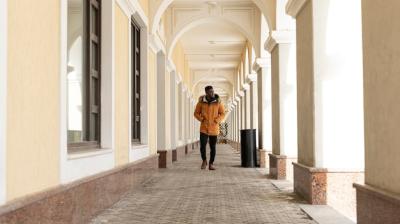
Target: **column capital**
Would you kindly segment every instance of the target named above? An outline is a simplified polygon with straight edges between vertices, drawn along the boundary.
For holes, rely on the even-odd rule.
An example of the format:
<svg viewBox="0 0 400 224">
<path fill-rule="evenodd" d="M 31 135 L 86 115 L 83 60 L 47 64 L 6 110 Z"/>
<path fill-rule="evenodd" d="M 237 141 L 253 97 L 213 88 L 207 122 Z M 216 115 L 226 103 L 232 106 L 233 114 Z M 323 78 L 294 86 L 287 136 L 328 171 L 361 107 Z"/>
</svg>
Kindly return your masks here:
<svg viewBox="0 0 400 224">
<path fill-rule="evenodd" d="M 149 45 L 153 52 L 158 53 L 160 51 L 162 51 L 165 55 L 166 53 L 166 51 L 164 45 L 161 40 L 159 36 L 157 35 L 153 35 L 152 33 L 149 38 Z"/>
<path fill-rule="evenodd" d="M 256 73 L 252 73 L 248 75 L 248 79 L 247 77 L 249 83 L 256 82 L 257 80 L 257 74 Z"/>
<path fill-rule="evenodd" d="M 308 1 L 309 0 L 289 0 L 286 5 L 286 13 L 296 19 L 296 18 L 299 13 L 303 8 Z"/>
<path fill-rule="evenodd" d="M 182 77 L 180 73 L 176 72 L 174 72 L 175 76 L 176 85 L 177 84 L 178 84 L 182 82 Z"/>
<path fill-rule="evenodd" d="M 174 72 L 176 71 L 176 67 L 174 63 L 170 57 L 167 61 L 167 63 L 166 67 L 168 72 Z"/>
<path fill-rule="evenodd" d="M 270 35 L 264 45 L 265 50 L 266 50 L 271 53 L 278 43 L 279 44 L 287 44 L 294 43 L 296 39 L 295 38 L 295 30 L 278 30 L 270 33 Z"/>
<path fill-rule="evenodd" d="M 257 58 L 254 63 L 253 66 L 253 70 L 257 72 L 258 70 L 262 68 L 266 68 L 271 67 L 271 57 L 269 56 L 267 57 Z"/>
<path fill-rule="evenodd" d="M 237 91 L 237 97 L 235 97 L 240 99 L 240 97 L 244 96 L 244 91 L 240 90 L 241 91 Z M 239 97 L 238 98 L 238 96 L 239 96 Z"/>
<path fill-rule="evenodd" d="M 242 86 L 242 91 L 244 92 L 250 89 L 250 85 L 248 83 L 244 83 Z"/>
<path fill-rule="evenodd" d="M 182 91 L 184 92 L 188 91 L 188 89 L 185 83 L 182 82 Z"/>
</svg>

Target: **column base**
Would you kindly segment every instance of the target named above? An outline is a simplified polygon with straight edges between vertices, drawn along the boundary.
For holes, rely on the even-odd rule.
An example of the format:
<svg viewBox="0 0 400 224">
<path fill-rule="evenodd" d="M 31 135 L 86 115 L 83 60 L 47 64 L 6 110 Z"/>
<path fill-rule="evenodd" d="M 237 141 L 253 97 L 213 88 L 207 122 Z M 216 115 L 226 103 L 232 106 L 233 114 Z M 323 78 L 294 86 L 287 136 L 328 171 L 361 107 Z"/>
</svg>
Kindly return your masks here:
<svg viewBox="0 0 400 224">
<path fill-rule="evenodd" d="M 259 149 L 259 155 L 260 161 L 259 159 L 260 168 L 269 168 L 269 156 L 268 156 L 271 152 L 272 151 L 268 151 L 263 149 Z"/>
<path fill-rule="evenodd" d="M 269 173 L 270 178 L 279 180 L 283 180 L 286 179 L 286 161 L 287 157 L 284 155 L 277 155 L 270 153 L 269 156 Z"/>
<path fill-rule="evenodd" d="M 293 163 L 294 175 L 294 192 L 305 199 L 306 199 L 308 203 L 315 205 L 327 205 L 327 169 L 310 167 L 297 163 Z"/>
<path fill-rule="evenodd" d="M 354 184 L 357 194 L 357 223 L 360 224 L 383 223 L 400 223 L 400 196 L 389 193 L 375 188 L 371 186 L 367 185 Z"/>
<path fill-rule="evenodd" d="M 186 154 L 186 151 L 188 147 L 188 145 L 184 145 L 186 146 L 181 146 L 176 149 L 176 160 L 174 161 L 178 161 L 184 158 Z"/>
<path fill-rule="evenodd" d="M 168 168 L 171 164 L 172 166 L 173 156 L 173 150 L 158 150 L 157 152 L 159 155 L 159 168 Z"/>
<path fill-rule="evenodd" d="M 240 143 L 239 143 L 235 141 L 229 140 L 228 143 L 235 151 L 240 151 Z"/>
</svg>

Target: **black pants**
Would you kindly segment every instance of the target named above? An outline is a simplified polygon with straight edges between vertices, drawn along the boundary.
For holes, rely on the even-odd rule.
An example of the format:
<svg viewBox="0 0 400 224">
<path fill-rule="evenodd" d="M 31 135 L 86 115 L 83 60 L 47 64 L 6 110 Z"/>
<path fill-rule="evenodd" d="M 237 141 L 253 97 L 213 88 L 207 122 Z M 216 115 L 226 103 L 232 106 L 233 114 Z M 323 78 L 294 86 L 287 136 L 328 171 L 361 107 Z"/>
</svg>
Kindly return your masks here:
<svg viewBox="0 0 400 224">
<path fill-rule="evenodd" d="M 216 150 L 217 136 L 210 136 L 203 133 L 200 133 L 200 146 L 201 156 L 203 160 L 207 160 L 206 151 L 206 147 L 208 139 L 209 139 L 210 151 L 210 159 L 209 164 L 213 164 L 214 160 L 215 160 Z"/>
</svg>

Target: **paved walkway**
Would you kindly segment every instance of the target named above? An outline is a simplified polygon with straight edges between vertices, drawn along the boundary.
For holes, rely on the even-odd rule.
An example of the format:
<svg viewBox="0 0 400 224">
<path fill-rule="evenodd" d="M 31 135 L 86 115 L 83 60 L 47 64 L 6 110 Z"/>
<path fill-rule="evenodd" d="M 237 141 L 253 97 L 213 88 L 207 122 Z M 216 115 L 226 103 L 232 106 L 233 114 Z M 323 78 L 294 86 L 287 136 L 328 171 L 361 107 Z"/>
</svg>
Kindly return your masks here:
<svg viewBox="0 0 400 224">
<path fill-rule="evenodd" d="M 186 158 L 176 163 L 170 168 L 158 172 L 149 180 L 140 187 L 135 189 L 112 207 L 93 219 L 91 223 L 138 223 L 142 224 L 155 223 L 222 223 L 226 224 L 243 223 L 253 224 L 264 223 L 300 224 L 307 223 L 315 223 L 306 216 L 300 209 L 298 205 L 298 200 L 293 194 L 279 191 L 273 186 L 269 180 L 256 169 L 239 167 L 240 161 L 239 155 L 234 153 L 229 145 L 217 145 L 216 171 L 200 170 L 200 157 L 198 149 Z"/>
</svg>

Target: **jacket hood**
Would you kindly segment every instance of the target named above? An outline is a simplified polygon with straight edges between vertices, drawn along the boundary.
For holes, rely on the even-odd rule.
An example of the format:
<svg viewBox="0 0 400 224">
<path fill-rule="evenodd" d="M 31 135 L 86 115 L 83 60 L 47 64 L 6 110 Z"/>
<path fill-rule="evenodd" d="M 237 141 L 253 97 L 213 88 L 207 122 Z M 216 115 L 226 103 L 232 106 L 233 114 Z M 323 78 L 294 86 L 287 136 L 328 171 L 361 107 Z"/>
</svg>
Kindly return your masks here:
<svg viewBox="0 0 400 224">
<path fill-rule="evenodd" d="M 199 102 L 205 103 L 209 103 L 207 100 L 206 97 L 206 95 L 202 95 L 201 97 L 200 95 Z M 218 94 L 215 94 L 215 96 L 214 100 L 210 102 L 211 103 L 220 103 L 220 98 Z"/>
</svg>

